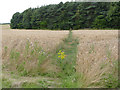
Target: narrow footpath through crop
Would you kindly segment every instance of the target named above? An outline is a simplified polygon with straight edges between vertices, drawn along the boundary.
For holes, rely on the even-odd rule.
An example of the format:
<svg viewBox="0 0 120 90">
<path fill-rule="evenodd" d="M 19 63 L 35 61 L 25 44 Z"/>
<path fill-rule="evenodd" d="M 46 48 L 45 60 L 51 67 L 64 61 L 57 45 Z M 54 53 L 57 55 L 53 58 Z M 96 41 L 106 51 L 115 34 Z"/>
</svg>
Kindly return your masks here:
<svg viewBox="0 0 120 90">
<path fill-rule="evenodd" d="M 52 56 L 54 57 L 52 57 L 55 62 L 56 60 L 56 64 L 59 68 L 60 69 L 59 72 L 58 72 L 55 74 L 57 78 L 59 78 L 61 82 L 60 86 L 59 87 L 71 88 L 71 87 L 75 88 L 80 87 L 80 83 L 78 83 L 78 81 L 81 76 L 82 75 L 78 75 L 76 71 L 76 67 L 77 51 L 77 46 L 79 43 L 78 39 L 72 36 L 72 31 L 70 31 L 68 37 L 64 39 L 64 42 L 58 46 L 57 50 L 56 51 L 55 55 Z"/>
</svg>

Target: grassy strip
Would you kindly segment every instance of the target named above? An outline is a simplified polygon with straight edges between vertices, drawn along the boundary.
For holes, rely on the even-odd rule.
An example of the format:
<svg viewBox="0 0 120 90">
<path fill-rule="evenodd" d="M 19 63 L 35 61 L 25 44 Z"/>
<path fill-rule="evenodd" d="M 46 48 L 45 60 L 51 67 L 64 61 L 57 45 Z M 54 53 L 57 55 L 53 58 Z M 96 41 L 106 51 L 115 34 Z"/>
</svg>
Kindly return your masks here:
<svg viewBox="0 0 120 90">
<path fill-rule="evenodd" d="M 60 71 L 55 74 L 57 78 L 59 78 L 60 79 L 62 83 L 59 87 L 72 88 L 70 87 L 77 88 L 75 87 L 80 87 L 80 82 L 78 85 L 78 81 L 81 77 L 82 79 L 82 75 L 78 75 L 76 72 L 75 65 L 76 67 L 76 62 L 77 56 L 76 58 L 77 52 L 77 46 L 79 43 L 77 39 L 72 37 L 72 31 L 70 31 L 68 37 L 64 39 L 64 42 L 57 47 L 59 48 L 57 48 L 55 53 L 54 54 L 51 58 L 53 58 L 53 60 L 58 67 L 59 67 Z"/>
<path fill-rule="evenodd" d="M 64 51 L 66 56 L 61 62 L 60 66 L 61 68 L 61 72 L 57 74 L 60 76 L 62 82 L 62 86 L 61 87 L 71 88 L 75 88 L 79 87 L 78 82 L 78 78 L 82 77 L 80 76 L 82 75 L 78 75 L 76 72 L 75 65 L 76 67 L 76 62 L 77 56 L 76 58 L 77 52 L 77 50 L 78 40 L 72 37 L 72 32 L 70 31 L 68 36 L 69 37 L 64 40 L 64 44 L 63 47 L 60 48 L 60 50 Z"/>
</svg>

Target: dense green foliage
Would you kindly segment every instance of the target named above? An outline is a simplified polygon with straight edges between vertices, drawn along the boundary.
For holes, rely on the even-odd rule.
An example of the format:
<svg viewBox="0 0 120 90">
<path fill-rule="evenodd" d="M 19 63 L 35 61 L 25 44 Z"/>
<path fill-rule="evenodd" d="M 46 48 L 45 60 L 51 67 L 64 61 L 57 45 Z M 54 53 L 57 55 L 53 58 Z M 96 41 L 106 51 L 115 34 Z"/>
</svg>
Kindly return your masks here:
<svg viewBox="0 0 120 90">
<path fill-rule="evenodd" d="M 63 30 L 78 29 L 91 28 L 102 29 L 109 28 L 116 29 L 120 29 L 120 24 L 119 26 L 120 20 L 120 2 L 68 2 L 64 3 L 60 2 L 59 4 L 55 5 L 51 5 L 43 6 L 39 8 L 30 8 L 21 13 L 17 12 L 14 14 L 11 20 L 11 25 L 10 23 L 11 28 L 16 29 L 16 28 L 23 29 L 23 28 L 28 29 L 59 29 Z"/>
</svg>

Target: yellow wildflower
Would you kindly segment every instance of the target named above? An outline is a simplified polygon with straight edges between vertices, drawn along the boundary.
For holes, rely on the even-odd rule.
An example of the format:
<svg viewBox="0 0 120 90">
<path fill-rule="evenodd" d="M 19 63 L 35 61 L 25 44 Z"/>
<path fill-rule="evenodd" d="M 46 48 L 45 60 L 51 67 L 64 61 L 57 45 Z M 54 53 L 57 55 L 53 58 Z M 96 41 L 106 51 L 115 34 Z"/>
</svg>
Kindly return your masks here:
<svg viewBox="0 0 120 90">
<path fill-rule="evenodd" d="M 59 57 L 58 55 L 58 58 L 64 59 L 66 55 L 65 56 L 64 52 L 60 50 L 58 53 Z"/>
</svg>

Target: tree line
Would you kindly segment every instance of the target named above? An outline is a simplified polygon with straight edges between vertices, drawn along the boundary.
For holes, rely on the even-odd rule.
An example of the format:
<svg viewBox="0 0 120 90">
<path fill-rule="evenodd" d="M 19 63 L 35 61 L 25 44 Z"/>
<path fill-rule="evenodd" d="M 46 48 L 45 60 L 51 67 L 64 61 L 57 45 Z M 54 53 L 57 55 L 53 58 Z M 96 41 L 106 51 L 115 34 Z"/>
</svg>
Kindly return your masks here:
<svg viewBox="0 0 120 90">
<path fill-rule="evenodd" d="M 21 13 L 17 12 L 13 15 L 11 20 L 10 27 L 13 29 L 43 29 L 60 30 L 73 30 L 89 28 L 92 29 L 104 29 L 108 28 L 113 29 L 120 29 L 120 2 L 65 2 L 67 3 L 60 2 L 59 4 L 55 4 L 44 6 L 39 7 L 35 8 L 29 8 L 24 11 Z"/>
</svg>

